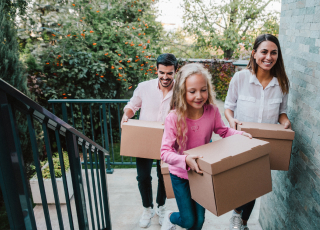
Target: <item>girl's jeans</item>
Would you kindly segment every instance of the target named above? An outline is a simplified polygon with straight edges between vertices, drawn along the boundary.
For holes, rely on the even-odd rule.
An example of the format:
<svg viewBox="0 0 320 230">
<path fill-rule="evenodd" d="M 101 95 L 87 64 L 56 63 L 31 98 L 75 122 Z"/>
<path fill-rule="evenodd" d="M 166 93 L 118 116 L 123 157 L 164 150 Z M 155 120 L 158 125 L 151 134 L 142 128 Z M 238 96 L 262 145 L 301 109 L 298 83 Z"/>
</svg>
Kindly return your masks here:
<svg viewBox="0 0 320 230">
<path fill-rule="evenodd" d="M 173 212 L 170 217 L 171 223 L 175 224 L 183 228 L 190 230 L 201 230 L 204 222 L 205 216 L 205 209 L 195 201 L 191 199 L 191 195 L 189 185 L 189 180 L 183 179 L 176 176 L 170 173 L 173 188 L 179 212 Z"/>
</svg>

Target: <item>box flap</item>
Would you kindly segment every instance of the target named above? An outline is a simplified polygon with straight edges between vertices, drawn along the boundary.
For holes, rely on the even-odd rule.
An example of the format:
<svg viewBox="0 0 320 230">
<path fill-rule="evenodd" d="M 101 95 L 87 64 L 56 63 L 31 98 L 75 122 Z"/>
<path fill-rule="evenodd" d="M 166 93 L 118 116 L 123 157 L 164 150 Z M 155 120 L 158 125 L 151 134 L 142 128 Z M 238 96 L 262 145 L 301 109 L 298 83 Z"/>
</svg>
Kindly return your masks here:
<svg viewBox="0 0 320 230">
<path fill-rule="evenodd" d="M 289 129 L 285 129 L 283 125 L 279 124 L 256 123 L 254 123 L 256 122 L 242 122 L 242 125 L 238 125 L 236 129 L 250 133 L 253 137 L 262 138 L 276 139 L 293 140 L 294 138 L 295 133 L 293 130 Z"/>
<path fill-rule="evenodd" d="M 263 156 L 271 152 L 271 148 L 270 143 L 260 140 L 254 138 L 250 139 L 247 137 L 240 135 L 234 135 L 229 137 L 204 145 L 185 151 L 184 150 L 184 154 L 189 155 L 200 155 L 204 157 L 199 159 L 198 158 L 198 162 L 200 169 L 210 174 L 214 175 L 227 170 L 248 162 Z"/>
<path fill-rule="evenodd" d="M 161 162 L 161 173 L 164 174 L 169 174 L 169 165 L 166 163 L 162 161 Z"/>
<path fill-rule="evenodd" d="M 141 127 L 154 128 L 159 129 L 163 129 L 164 131 L 164 124 L 163 122 L 151 121 L 146 121 L 133 119 L 129 119 L 128 122 L 124 122 L 123 125 L 136 126 Z"/>
</svg>

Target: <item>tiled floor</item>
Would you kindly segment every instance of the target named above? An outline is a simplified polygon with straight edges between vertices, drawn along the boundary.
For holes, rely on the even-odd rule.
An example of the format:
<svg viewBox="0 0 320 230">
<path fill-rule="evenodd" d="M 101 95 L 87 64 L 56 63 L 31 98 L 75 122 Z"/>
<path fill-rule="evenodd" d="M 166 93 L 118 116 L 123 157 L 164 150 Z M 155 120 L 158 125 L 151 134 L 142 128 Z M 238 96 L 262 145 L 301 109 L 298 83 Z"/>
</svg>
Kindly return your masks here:
<svg viewBox="0 0 320 230">
<path fill-rule="evenodd" d="M 141 229 L 138 224 L 140 216 L 142 213 L 143 209 L 136 179 L 136 169 L 115 169 L 113 174 L 107 176 L 110 207 L 112 227 L 113 230 L 136 230 Z M 206 218 L 203 230 L 213 230 L 217 229 L 226 230 L 228 229 L 231 212 L 218 217 L 206 210 Z M 250 230 L 261 230 L 260 224 L 258 223 L 260 200 L 258 199 L 249 222 L 248 223 Z M 40 204 L 34 208 L 35 216 L 36 216 L 38 229 L 46 229 L 45 220 L 43 215 L 42 206 Z M 50 216 L 53 227 L 53 229 L 59 229 L 55 205 L 49 205 Z M 68 217 L 66 207 L 65 205 L 61 205 L 63 219 L 66 230 L 70 229 L 68 224 Z M 154 202 L 157 189 L 157 177 L 155 168 L 152 169 L 153 186 Z M 160 226 L 158 223 L 158 218 L 156 215 L 152 219 L 152 223 L 148 230 L 160 230 Z M 166 202 L 167 208 L 174 211 L 178 211 L 175 199 L 171 199 Z M 72 211 L 75 224 L 75 229 L 78 229 L 77 220 L 74 206 L 74 198 L 71 199 Z M 225 124 L 227 124 L 223 114 L 223 102 L 217 101 L 218 106 Z M 89 220 L 90 229 L 92 229 L 89 208 L 87 205 L 87 209 Z M 217 135 L 213 135 L 212 139 L 217 140 L 221 138 Z M 86 197 L 87 204 L 88 204 L 88 197 Z M 85 179 L 84 172 L 83 173 L 83 179 Z M 86 192 L 86 185 L 84 185 L 85 190 Z"/>
<path fill-rule="evenodd" d="M 116 169 L 113 174 L 107 176 L 110 207 L 111 214 L 112 228 L 114 230 L 136 230 L 141 229 L 138 224 L 140 216 L 142 213 L 143 209 L 139 192 L 136 179 L 136 169 Z M 231 214 L 231 212 L 218 217 L 206 210 L 206 218 L 203 230 L 213 230 L 218 229 L 224 230 L 228 229 L 229 221 Z M 262 230 L 258 222 L 260 200 L 258 199 L 249 222 L 250 230 Z M 45 220 L 43 214 L 42 205 L 37 205 L 34 209 L 35 215 L 37 222 L 38 229 L 46 229 Z M 59 226 L 57 220 L 55 205 L 49 205 L 50 218 L 54 229 L 58 230 Z M 61 205 L 63 219 L 66 230 L 70 229 L 68 225 L 68 217 L 66 207 L 65 205 Z M 155 168 L 152 169 L 153 187 L 154 203 L 157 189 L 157 177 Z M 169 199 L 166 203 L 167 208 L 174 211 L 178 211 L 175 199 Z M 158 217 L 155 215 L 152 219 L 152 223 L 149 230 L 160 230 L 160 226 L 158 223 Z M 78 229 L 77 220 L 75 210 L 74 200 L 72 196 L 71 202 L 74 221 L 75 225 L 75 229 Z M 89 223 L 90 229 L 92 229 L 89 208 L 87 205 L 87 210 L 89 218 Z M 88 205 L 88 197 L 85 198 Z"/>
</svg>

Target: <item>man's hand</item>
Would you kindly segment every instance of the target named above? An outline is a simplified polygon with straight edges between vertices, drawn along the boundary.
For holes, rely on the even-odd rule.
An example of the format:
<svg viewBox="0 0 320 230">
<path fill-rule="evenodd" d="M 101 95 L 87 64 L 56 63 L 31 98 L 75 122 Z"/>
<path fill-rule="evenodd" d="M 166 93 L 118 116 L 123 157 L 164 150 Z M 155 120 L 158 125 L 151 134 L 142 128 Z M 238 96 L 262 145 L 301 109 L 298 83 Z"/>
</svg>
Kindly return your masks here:
<svg viewBox="0 0 320 230">
<path fill-rule="evenodd" d="M 199 158 L 202 158 L 202 156 L 190 155 L 189 154 L 186 158 L 186 163 L 190 168 L 192 170 L 198 173 L 199 174 L 203 174 L 203 173 L 199 168 L 198 163 L 195 161 Z"/>
<path fill-rule="evenodd" d="M 230 119 L 229 123 L 231 128 L 236 129 L 237 129 L 237 124 L 241 125 L 243 124 L 236 119 L 232 118 L 233 119 Z"/>
<path fill-rule="evenodd" d="M 243 131 L 242 135 L 250 138 L 251 139 L 252 139 L 252 135 L 248 133 L 244 132 Z"/>
<path fill-rule="evenodd" d="M 123 123 L 128 121 L 129 118 L 128 117 L 125 113 L 124 114 L 121 121 L 121 128 L 122 128 Z"/>
<path fill-rule="evenodd" d="M 132 118 L 134 116 L 134 112 L 129 108 L 126 108 L 125 110 L 121 121 L 121 125 L 120 125 L 122 129 L 122 127 L 123 123 L 128 121 L 128 119 Z"/>
</svg>

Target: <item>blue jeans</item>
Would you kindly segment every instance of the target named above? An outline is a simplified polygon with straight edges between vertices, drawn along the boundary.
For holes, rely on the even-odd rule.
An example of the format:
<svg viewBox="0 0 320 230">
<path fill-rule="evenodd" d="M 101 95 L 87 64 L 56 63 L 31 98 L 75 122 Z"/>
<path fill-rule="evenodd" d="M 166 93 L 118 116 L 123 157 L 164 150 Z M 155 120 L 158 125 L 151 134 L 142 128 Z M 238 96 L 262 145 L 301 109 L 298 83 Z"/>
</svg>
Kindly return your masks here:
<svg viewBox="0 0 320 230">
<path fill-rule="evenodd" d="M 170 217 L 171 223 L 175 224 L 183 228 L 190 230 L 201 230 L 205 219 L 205 209 L 195 201 L 191 199 L 191 195 L 189 185 L 189 180 L 183 179 L 176 176 L 170 173 L 172 184 L 179 212 L 173 212 Z"/>
</svg>

